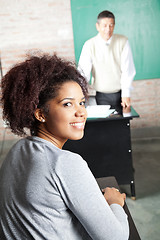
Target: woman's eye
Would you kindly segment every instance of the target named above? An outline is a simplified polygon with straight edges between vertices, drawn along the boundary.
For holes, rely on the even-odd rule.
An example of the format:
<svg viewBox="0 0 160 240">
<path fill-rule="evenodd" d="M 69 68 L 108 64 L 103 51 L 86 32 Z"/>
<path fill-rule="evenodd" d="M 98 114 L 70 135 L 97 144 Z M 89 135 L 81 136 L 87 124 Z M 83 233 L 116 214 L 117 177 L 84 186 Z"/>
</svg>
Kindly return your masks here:
<svg viewBox="0 0 160 240">
<path fill-rule="evenodd" d="M 85 106 L 85 101 L 82 101 L 80 104 L 80 105 Z"/>
<path fill-rule="evenodd" d="M 66 107 L 68 107 L 72 105 L 70 102 L 69 102 L 62 104 Z"/>
</svg>

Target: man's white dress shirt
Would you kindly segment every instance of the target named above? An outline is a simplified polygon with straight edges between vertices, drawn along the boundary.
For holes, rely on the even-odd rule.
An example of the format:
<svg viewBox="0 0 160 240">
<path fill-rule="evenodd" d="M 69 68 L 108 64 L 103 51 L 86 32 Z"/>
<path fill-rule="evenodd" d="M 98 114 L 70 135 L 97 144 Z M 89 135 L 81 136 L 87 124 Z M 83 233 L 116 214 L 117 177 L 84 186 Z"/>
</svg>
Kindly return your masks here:
<svg viewBox="0 0 160 240">
<path fill-rule="evenodd" d="M 121 62 L 120 66 L 121 72 L 121 77 L 120 81 L 121 85 L 121 92 L 122 90 L 121 96 L 124 97 L 130 97 L 130 93 L 132 86 L 132 82 L 136 73 L 131 50 L 129 43 L 129 41 L 127 40 L 123 49 L 121 56 Z M 85 76 L 88 82 L 90 81 L 90 79 L 92 68 L 92 60 L 90 52 L 90 40 L 86 41 L 82 49 L 82 50 L 79 61 L 78 68 L 81 73 Z M 97 37 L 96 41 L 101 44 L 101 48 L 99 54 L 101 54 L 103 58 L 103 56 L 105 53 L 107 45 L 111 45 L 110 44 L 112 40 L 112 36 L 108 41 L 104 41 L 100 35 L 99 33 L 96 37 Z"/>
</svg>

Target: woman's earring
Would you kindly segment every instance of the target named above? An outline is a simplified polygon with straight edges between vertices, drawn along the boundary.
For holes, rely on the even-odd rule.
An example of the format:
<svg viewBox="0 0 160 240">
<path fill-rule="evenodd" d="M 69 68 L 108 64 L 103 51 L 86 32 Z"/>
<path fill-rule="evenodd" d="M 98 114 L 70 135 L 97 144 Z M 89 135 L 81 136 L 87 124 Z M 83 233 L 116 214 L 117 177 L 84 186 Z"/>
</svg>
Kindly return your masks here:
<svg viewBox="0 0 160 240">
<path fill-rule="evenodd" d="M 41 122 L 45 122 L 45 119 L 42 119 Z"/>
</svg>

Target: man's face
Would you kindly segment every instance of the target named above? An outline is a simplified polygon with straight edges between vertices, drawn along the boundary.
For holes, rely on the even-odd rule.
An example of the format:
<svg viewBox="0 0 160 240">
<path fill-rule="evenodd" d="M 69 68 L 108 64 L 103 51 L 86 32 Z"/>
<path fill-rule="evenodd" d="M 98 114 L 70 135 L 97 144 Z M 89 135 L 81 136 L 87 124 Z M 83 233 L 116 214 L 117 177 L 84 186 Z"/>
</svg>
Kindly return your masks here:
<svg viewBox="0 0 160 240">
<path fill-rule="evenodd" d="M 114 27 L 115 26 L 114 19 L 112 18 L 101 18 L 103 19 L 99 20 L 99 23 L 96 23 L 96 27 L 98 32 L 99 32 L 101 36 L 105 41 L 109 40 L 113 33 Z"/>
</svg>

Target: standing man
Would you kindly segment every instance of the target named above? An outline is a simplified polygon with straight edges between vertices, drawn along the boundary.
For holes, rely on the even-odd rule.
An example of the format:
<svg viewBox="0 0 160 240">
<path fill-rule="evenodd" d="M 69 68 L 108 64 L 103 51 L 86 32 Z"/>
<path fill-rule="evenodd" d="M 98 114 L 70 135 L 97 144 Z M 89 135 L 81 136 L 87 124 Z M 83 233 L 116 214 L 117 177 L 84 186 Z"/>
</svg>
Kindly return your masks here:
<svg viewBox="0 0 160 240">
<path fill-rule="evenodd" d="M 96 101 L 98 105 L 109 104 L 112 108 L 116 108 L 120 106 L 125 107 L 129 107 L 131 102 L 130 97 L 131 84 L 136 73 L 131 50 L 127 37 L 117 34 L 113 34 L 114 29 L 115 25 L 115 17 L 113 13 L 108 11 L 103 11 L 98 15 L 97 20 L 96 27 L 98 32 L 98 35 L 86 41 L 84 45 L 80 56 L 78 68 L 84 75 L 89 82 L 91 73 L 92 73 L 92 79 L 91 83 L 96 91 Z"/>
</svg>

